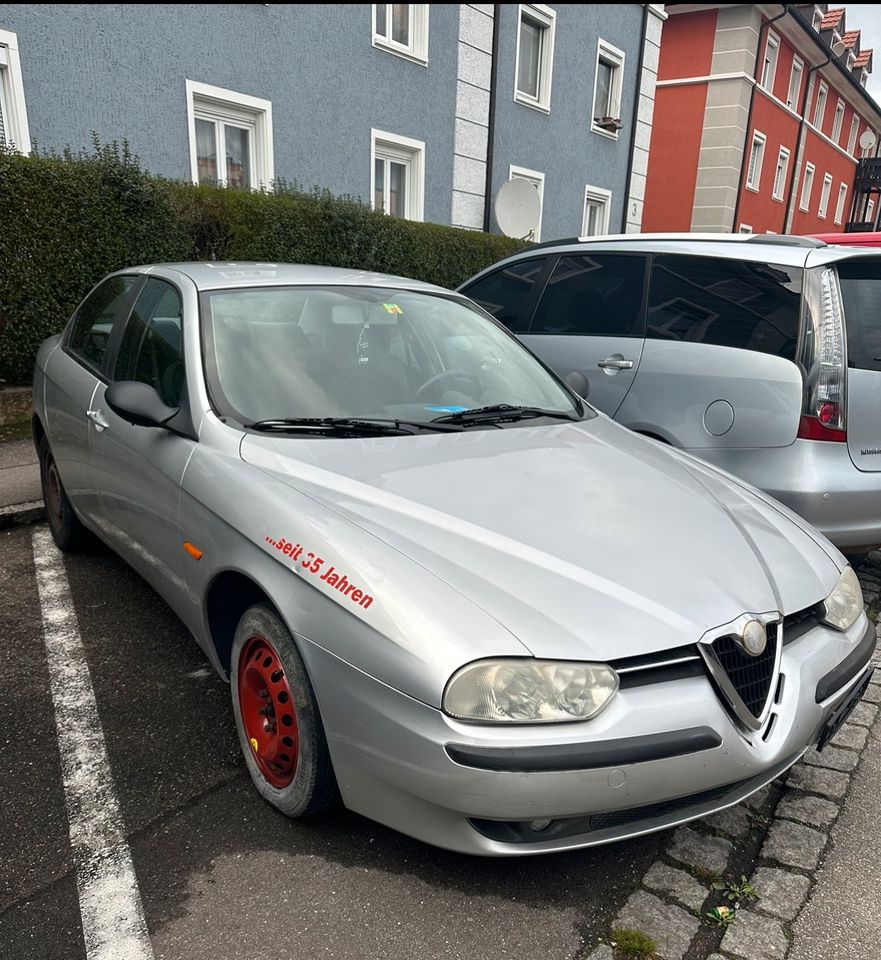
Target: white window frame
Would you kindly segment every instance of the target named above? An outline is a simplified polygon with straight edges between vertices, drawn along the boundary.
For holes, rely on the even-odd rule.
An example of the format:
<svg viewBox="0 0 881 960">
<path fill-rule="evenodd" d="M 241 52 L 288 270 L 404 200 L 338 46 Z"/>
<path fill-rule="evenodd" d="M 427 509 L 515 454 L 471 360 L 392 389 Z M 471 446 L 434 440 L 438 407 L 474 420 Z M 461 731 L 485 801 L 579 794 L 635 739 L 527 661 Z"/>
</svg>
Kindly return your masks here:
<svg viewBox="0 0 881 960">
<path fill-rule="evenodd" d="M 839 186 L 839 190 L 837 199 L 834 220 L 835 225 L 841 225 L 843 220 L 844 212 L 847 196 L 847 183 L 841 182 Z"/>
<path fill-rule="evenodd" d="M 0 103 L 2 107 L 7 144 L 14 144 L 19 153 L 28 154 L 31 150 L 31 143 L 18 44 L 17 35 L 11 31 L 0 30 Z"/>
<path fill-rule="evenodd" d="M 793 110 L 798 111 L 798 95 L 800 90 L 804 69 L 804 62 L 800 57 L 794 56 L 791 70 L 787 95 L 786 106 Z"/>
<path fill-rule="evenodd" d="M 815 173 L 815 165 L 809 162 L 805 166 L 805 171 L 803 179 L 799 206 L 799 210 L 803 212 L 809 211 L 812 191 Z"/>
<path fill-rule="evenodd" d="M 608 235 L 610 228 L 610 221 L 612 192 L 607 189 L 586 184 L 584 193 L 583 214 L 582 222 L 581 237 Z M 588 234 L 588 205 L 601 207 L 601 231 L 596 234 Z"/>
<path fill-rule="evenodd" d="M 738 234 L 753 234 L 753 229 L 751 225 L 741 222 L 739 227 Z"/>
<path fill-rule="evenodd" d="M 615 119 L 620 119 L 625 59 L 625 52 L 602 39 L 598 38 L 594 78 L 594 90 L 591 108 L 591 130 L 595 133 L 616 140 L 618 139 L 618 130 L 611 131 L 597 125 L 597 80 L 600 60 L 603 59 L 611 63 L 613 67 L 611 98 L 612 103 L 611 114 Z"/>
<path fill-rule="evenodd" d="M 523 179 L 533 184 L 536 188 L 538 192 L 540 200 L 540 211 L 538 223 L 531 239 L 535 242 L 540 242 L 543 216 L 544 203 L 545 173 L 513 164 L 509 166 L 509 172 L 508 179 Z"/>
<path fill-rule="evenodd" d="M 827 171 L 824 176 L 821 188 L 820 199 L 818 209 L 818 219 L 827 219 L 828 211 L 828 205 L 830 197 L 833 180 L 832 174 Z"/>
<path fill-rule="evenodd" d="M 424 221 L 425 173 L 425 142 L 372 128 L 371 133 L 370 174 L 370 203 L 372 208 L 375 195 L 375 162 L 378 157 L 403 163 L 408 166 L 408 191 L 406 199 L 406 211 L 404 219 Z"/>
<path fill-rule="evenodd" d="M 786 186 L 786 181 L 790 157 L 790 152 L 788 148 L 781 146 L 778 153 L 778 157 L 775 169 L 774 181 L 772 185 L 772 199 L 779 202 L 783 202 Z"/>
<path fill-rule="evenodd" d="M 550 113 L 555 37 L 556 11 L 548 6 L 540 4 L 520 4 L 518 10 L 518 19 L 514 76 L 514 100 L 518 103 L 546 113 Z M 540 56 L 538 72 L 538 96 L 534 97 L 519 89 L 519 61 L 521 28 L 524 17 L 533 21 L 542 27 Z"/>
<path fill-rule="evenodd" d="M 843 99 L 839 98 L 836 105 L 831 134 L 831 138 L 836 145 L 841 145 L 839 144 L 845 111 L 845 103 Z"/>
<path fill-rule="evenodd" d="M 760 131 L 754 130 L 747 159 L 747 176 L 745 187 L 749 191 L 758 193 L 760 184 L 767 136 Z M 753 171 L 754 176 L 750 178 L 749 169 L 753 150 L 758 142 L 759 147 L 755 167 Z"/>
<path fill-rule="evenodd" d="M 199 184 L 196 132 L 195 122 L 197 118 L 249 129 L 250 166 L 252 181 L 250 188 L 254 190 L 269 189 L 274 179 L 274 155 L 271 101 L 254 97 L 200 82 L 186 80 L 187 113 L 192 183 Z M 218 184 L 226 186 L 226 164 L 218 153 Z"/>
<path fill-rule="evenodd" d="M 773 92 L 780 47 L 780 38 L 775 32 L 769 29 L 767 35 L 764 55 L 762 62 L 762 71 L 759 84 L 763 89 L 770 93 Z M 769 59 L 769 51 L 773 51 L 773 56 Z"/>
<path fill-rule="evenodd" d="M 848 138 L 847 151 L 851 156 L 856 157 L 856 151 L 860 122 L 860 116 L 855 112 L 852 118 L 851 127 Z"/>
<path fill-rule="evenodd" d="M 828 84 L 821 80 L 815 87 L 815 101 L 813 105 L 813 120 L 812 125 L 816 129 L 822 131 L 822 125 L 825 113 L 828 90 Z"/>
<path fill-rule="evenodd" d="M 812 20 L 812 24 L 815 30 L 819 32 L 823 17 L 823 11 L 821 7 L 815 5 L 814 12 Z"/>
<path fill-rule="evenodd" d="M 866 211 L 866 222 L 874 223 L 874 215 L 875 201 L 871 197 L 868 201 Z"/>
<path fill-rule="evenodd" d="M 428 65 L 429 13 L 430 4 L 408 4 L 410 44 L 402 44 L 394 40 L 391 35 L 392 14 L 391 10 L 392 4 L 383 4 L 386 8 L 386 22 L 388 35 L 377 33 L 377 4 L 372 4 L 372 43 L 374 47 L 424 66 Z"/>
</svg>

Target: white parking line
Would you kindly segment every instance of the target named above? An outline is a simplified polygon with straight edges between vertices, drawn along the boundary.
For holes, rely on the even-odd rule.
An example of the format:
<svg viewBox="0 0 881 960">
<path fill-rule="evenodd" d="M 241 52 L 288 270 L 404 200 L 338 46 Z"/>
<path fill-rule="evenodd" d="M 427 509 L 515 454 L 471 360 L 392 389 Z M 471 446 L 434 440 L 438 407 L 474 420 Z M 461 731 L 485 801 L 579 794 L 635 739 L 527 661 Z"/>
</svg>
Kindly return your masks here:
<svg viewBox="0 0 881 960">
<path fill-rule="evenodd" d="M 110 767 L 87 662 L 61 556 L 44 527 L 33 532 L 32 542 L 67 809 L 71 847 L 76 870 L 80 909 L 87 960 L 152 960 L 153 956 L 142 905 Z"/>
</svg>

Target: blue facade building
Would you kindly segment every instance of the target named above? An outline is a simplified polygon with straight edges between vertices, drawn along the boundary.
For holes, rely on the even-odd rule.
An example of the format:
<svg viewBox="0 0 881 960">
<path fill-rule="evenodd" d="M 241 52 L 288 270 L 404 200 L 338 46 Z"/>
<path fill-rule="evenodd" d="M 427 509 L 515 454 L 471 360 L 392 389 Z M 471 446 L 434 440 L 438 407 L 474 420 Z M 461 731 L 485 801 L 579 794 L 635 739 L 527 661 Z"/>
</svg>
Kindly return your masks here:
<svg viewBox="0 0 881 960">
<path fill-rule="evenodd" d="M 102 142 L 126 139 L 147 169 L 167 177 L 253 188 L 268 187 L 276 178 L 360 197 L 391 214 L 478 229 L 497 229 L 491 203 L 501 184 L 515 176 L 532 181 L 543 201 L 535 239 L 640 229 L 663 9 L 663 4 L 276 4 L 272 5 L 20 4 L 0 5 L 0 138 L 24 151 L 87 147 L 95 133 Z"/>
</svg>

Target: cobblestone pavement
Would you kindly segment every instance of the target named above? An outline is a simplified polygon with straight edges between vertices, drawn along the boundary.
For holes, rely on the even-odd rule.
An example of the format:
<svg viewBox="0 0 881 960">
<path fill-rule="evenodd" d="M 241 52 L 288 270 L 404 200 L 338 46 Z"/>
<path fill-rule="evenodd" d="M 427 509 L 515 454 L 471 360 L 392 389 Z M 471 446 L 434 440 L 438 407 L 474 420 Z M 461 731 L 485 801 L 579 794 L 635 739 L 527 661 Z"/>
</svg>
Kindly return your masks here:
<svg viewBox="0 0 881 960">
<path fill-rule="evenodd" d="M 606 939 L 583 950 L 582 960 L 613 960 L 621 954 L 616 950 L 615 931 L 639 931 L 656 942 L 656 955 L 663 960 L 783 960 L 792 953 L 793 927 L 810 896 L 830 838 L 830 832 L 846 804 L 848 790 L 881 705 L 881 647 L 872 657 L 878 668 L 861 702 L 824 751 L 810 750 L 788 773 L 739 805 L 677 829 L 616 916 Z M 881 556 L 857 565 L 869 615 L 875 620 L 881 592 Z M 748 881 L 759 897 L 753 901 L 745 897 L 730 902 L 720 885 Z M 721 925 L 710 913 L 716 907 L 733 909 L 733 922 Z M 870 950 L 865 957 L 878 955 Z"/>
</svg>

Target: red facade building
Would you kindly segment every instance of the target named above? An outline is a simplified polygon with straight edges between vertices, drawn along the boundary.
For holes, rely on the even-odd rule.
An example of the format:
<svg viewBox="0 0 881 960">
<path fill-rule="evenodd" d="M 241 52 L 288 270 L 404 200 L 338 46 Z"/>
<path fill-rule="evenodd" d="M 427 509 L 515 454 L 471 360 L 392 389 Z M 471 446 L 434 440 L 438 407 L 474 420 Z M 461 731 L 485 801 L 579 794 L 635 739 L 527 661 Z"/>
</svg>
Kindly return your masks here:
<svg viewBox="0 0 881 960">
<path fill-rule="evenodd" d="M 872 66 L 872 50 L 861 49 L 859 29 L 846 30 L 844 7 L 830 10 L 827 5 L 745 5 L 667 4 L 662 36 L 642 229 L 648 231 L 772 232 L 801 234 L 863 228 L 881 216 L 874 198 L 853 204 L 853 188 L 858 159 L 878 155 L 881 109 L 864 88 Z"/>
</svg>

